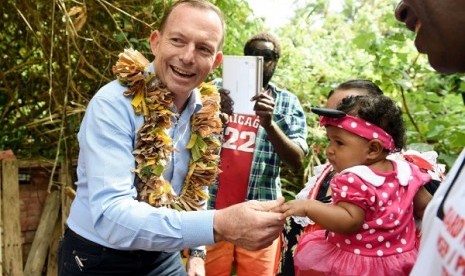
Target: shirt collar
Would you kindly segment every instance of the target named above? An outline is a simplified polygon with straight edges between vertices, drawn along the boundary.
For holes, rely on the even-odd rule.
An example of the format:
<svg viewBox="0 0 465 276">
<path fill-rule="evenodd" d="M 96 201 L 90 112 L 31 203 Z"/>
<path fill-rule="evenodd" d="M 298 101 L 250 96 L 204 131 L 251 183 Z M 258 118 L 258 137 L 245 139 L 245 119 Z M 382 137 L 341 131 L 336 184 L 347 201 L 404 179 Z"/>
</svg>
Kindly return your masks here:
<svg viewBox="0 0 465 276">
<path fill-rule="evenodd" d="M 186 108 L 187 109 L 188 109 L 191 114 L 194 114 L 200 111 L 200 110 L 203 106 L 199 89 L 198 90 L 197 88 L 192 91 L 190 97 L 188 98 L 188 102 Z"/>
</svg>

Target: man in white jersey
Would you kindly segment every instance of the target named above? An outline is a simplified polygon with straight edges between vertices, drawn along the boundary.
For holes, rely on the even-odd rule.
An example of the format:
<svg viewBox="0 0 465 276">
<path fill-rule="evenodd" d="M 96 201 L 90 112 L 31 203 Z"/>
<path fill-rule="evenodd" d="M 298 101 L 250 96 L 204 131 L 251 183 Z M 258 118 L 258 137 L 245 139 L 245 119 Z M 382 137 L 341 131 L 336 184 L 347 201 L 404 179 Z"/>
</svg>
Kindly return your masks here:
<svg viewBox="0 0 465 276">
<path fill-rule="evenodd" d="M 425 213 L 422 226 L 423 232 L 418 259 L 411 275 L 465 275 L 465 149 L 459 156 L 444 182 L 440 185 Z M 416 32 L 415 45 L 419 52 L 427 54 L 430 63 L 435 70 L 442 73 L 465 73 L 465 0 L 402 0 L 396 8 L 395 15 L 398 20 L 405 23 L 406 27 L 412 31 Z"/>
</svg>

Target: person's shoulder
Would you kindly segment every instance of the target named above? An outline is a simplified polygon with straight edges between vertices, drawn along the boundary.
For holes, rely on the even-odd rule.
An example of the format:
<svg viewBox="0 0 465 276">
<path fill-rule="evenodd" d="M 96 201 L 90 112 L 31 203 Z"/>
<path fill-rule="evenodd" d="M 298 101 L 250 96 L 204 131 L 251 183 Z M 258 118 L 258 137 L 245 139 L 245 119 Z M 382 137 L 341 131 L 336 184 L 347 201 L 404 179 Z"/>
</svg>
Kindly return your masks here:
<svg viewBox="0 0 465 276">
<path fill-rule="evenodd" d="M 376 187 L 379 187 L 384 184 L 385 180 L 385 176 L 379 175 L 368 166 L 364 165 L 358 165 L 345 169 L 336 175 L 342 179 L 350 183 L 357 181 L 368 183 Z"/>
<path fill-rule="evenodd" d="M 405 162 L 410 168 L 411 173 L 411 177 L 409 177 L 409 179 L 408 183 L 412 183 L 413 180 L 415 180 L 419 182 L 420 183 L 425 183 L 429 182 L 432 178 L 428 171 L 420 167 L 416 164 L 405 160 L 406 161 L 397 161 L 400 162 Z M 399 175 L 398 178 L 401 178 Z"/>
<path fill-rule="evenodd" d="M 119 96 L 124 97 L 124 92 L 129 89 L 128 88 L 128 87 L 121 85 L 118 80 L 114 80 L 110 82 L 101 87 L 94 96 L 94 98 L 98 97 L 112 99 L 116 97 L 119 98 Z"/>
<path fill-rule="evenodd" d="M 295 94 L 288 90 L 283 88 L 278 87 L 275 83 L 271 83 L 270 81 L 269 85 L 271 88 L 271 89 L 277 96 L 294 100 L 298 100 L 298 98 Z"/>
<path fill-rule="evenodd" d="M 437 159 L 439 154 L 434 150 L 426 151 L 421 152 L 409 149 L 401 152 L 390 154 L 386 159 L 395 160 L 404 160 L 419 167 L 422 171 L 426 171 L 434 180 L 440 181 L 444 180 L 445 174 L 445 164 L 438 163 Z"/>
<path fill-rule="evenodd" d="M 335 174 L 332 178 L 330 184 L 333 191 L 344 197 L 343 194 L 356 194 L 360 195 L 365 194 L 374 194 L 378 188 L 383 184 L 384 180 L 377 177 L 368 167 L 364 166 L 364 168 L 357 166 L 352 170 L 345 170 Z"/>
<path fill-rule="evenodd" d="M 344 179 L 355 178 L 360 178 L 365 175 L 373 174 L 374 173 L 368 166 L 362 165 L 358 165 L 343 170 L 333 176 L 336 178 Z"/>
<path fill-rule="evenodd" d="M 132 110 L 131 102 L 132 98 L 124 95 L 124 92 L 128 90 L 128 87 L 121 85 L 118 80 L 113 80 L 100 88 L 92 98 L 89 103 L 89 105 L 93 105 L 98 106 L 101 108 L 113 108 L 122 110 L 125 109 Z"/>
</svg>

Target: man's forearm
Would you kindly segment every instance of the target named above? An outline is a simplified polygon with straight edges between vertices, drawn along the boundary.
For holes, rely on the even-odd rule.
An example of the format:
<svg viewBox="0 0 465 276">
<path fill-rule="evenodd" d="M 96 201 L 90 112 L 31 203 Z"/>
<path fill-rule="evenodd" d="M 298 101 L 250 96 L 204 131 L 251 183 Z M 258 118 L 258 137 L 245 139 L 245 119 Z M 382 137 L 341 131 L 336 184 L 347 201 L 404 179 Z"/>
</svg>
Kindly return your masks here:
<svg viewBox="0 0 465 276">
<path fill-rule="evenodd" d="M 269 139 L 279 157 L 294 170 L 298 170 L 302 167 L 304 160 L 305 154 L 301 147 L 288 138 L 285 133 L 281 130 L 277 124 L 273 121 L 269 126 L 265 128 Z"/>
</svg>

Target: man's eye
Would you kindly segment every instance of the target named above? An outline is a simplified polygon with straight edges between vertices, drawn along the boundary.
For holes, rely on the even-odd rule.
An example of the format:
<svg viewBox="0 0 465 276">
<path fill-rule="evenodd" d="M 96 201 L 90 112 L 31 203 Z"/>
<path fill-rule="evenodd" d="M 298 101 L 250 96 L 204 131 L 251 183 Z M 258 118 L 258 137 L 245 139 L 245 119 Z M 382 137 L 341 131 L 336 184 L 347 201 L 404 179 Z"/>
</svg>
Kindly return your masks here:
<svg viewBox="0 0 465 276">
<path fill-rule="evenodd" d="M 208 54 L 212 54 L 213 52 L 210 48 L 206 47 L 200 47 L 199 50 L 203 53 Z"/>
<path fill-rule="evenodd" d="M 182 40 L 179 38 L 172 38 L 170 39 L 173 44 L 178 45 L 182 44 Z"/>
</svg>

